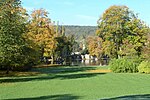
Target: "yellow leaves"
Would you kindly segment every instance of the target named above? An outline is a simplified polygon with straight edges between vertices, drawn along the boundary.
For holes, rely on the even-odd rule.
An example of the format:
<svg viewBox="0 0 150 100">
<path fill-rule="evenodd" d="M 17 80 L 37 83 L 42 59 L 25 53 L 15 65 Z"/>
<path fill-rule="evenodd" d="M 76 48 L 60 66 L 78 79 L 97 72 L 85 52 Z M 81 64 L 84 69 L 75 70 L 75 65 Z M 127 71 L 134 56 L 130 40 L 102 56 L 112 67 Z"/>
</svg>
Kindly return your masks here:
<svg viewBox="0 0 150 100">
<path fill-rule="evenodd" d="M 101 42 L 102 44 L 102 39 L 98 37 L 94 37 L 90 36 L 92 37 L 88 37 L 87 42 L 88 40 L 88 48 L 90 55 L 97 55 L 95 56 L 100 57 L 98 56 L 102 54 L 102 48 L 101 44 L 102 46 Z"/>
<path fill-rule="evenodd" d="M 43 18 L 48 17 L 48 12 L 43 9 L 37 9 L 39 10 L 34 10 L 31 15 L 33 19 L 34 18 Z"/>
<path fill-rule="evenodd" d="M 28 26 L 29 32 L 27 33 L 27 37 L 28 39 L 33 41 L 35 44 L 44 49 L 44 54 L 49 55 L 51 55 L 53 51 L 54 51 L 56 47 L 55 34 L 56 34 L 54 26 L 51 22 L 49 18 L 47 16 L 48 13 L 43 9 L 38 9 L 40 10 L 36 10 L 32 12 L 31 17 L 31 21 L 29 25 Z"/>
<path fill-rule="evenodd" d="M 11 14 L 13 14 L 15 11 L 16 10 L 11 10 Z"/>
</svg>

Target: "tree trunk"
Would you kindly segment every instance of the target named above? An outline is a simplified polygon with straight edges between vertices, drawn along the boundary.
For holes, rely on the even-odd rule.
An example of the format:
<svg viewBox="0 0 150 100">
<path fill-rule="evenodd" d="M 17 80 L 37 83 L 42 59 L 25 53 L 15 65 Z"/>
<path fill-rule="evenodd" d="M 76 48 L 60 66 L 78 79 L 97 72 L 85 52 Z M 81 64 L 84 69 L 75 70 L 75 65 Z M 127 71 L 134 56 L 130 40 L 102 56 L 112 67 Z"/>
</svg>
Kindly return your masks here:
<svg viewBox="0 0 150 100">
<path fill-rule="evenodd" d="M 52 57 L 51 64 L 54 64 L 54 55 L 53 56 L 52 54 L 51 59 Z"/>
<path fill-rule="evenodd" d="M 10 67 L 8 65 L 7 68 L 6 74 L 9 74 L 9 71 Z"/>
</svg>

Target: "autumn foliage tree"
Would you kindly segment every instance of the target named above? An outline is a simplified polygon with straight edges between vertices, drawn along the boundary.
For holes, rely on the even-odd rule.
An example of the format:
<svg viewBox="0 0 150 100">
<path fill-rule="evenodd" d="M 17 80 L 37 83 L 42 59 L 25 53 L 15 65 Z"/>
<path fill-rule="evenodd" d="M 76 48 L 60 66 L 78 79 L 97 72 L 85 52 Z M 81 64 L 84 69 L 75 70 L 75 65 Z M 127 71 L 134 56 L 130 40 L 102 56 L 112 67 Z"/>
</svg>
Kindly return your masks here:
<svg viewBox="0 0 150 100">
<path fill-rule="evenodd" d="M 134 19 L 126 24 L 128 24 L 127 28 L 128 30 L 128 36 L 123 40 L 128 40 L 129 42 L 129 44 L 133 45 L 132 48 L 134 47 L 135 51 L 136 51 L 135 54 L 139 57 L 141 56 L 142 50 L 145 45 L 146 45 L 147 41 L 147 37 L 149 33 L 149 27 L 145 25 L 145 23 L 139 19 L 138 18 L 134 18 Z"/>
<path fill-rule="evenodd" d="M 46 56 L 46 57 L 49 56 L 53 55 L 54 52 L 56 47 L 55 35 L 56 31 L 55 33 L 55 28 L 53 24 L 50 19 L 49 17 L 48 19 L 48 11 L 47 13 L 44 9 L 40 9 L 38 10 L 34 10 L 31 15 L 31 19 L 29 24 L 28 27 L 29 32 L 27 34 L 27 38 L 32 41 L 33 41 L 35 45 L 34 46 L 39 48 L 36 49 L 39 49 L 41 56 L 41 57 Z"/>
<path fill-rule="evenodd" d="M 145 45 L 142 50 L 142 57 L 147 60 L 149 60 L 150 63 L 150 32 L 147 36 L 147 41 Z"/>
<path fill-rule="evenodd" d="M 51 60 L 52 62 L 50 63 L 54 63 L 54 59 L 55 60 L 60 57 L 65 58 L 66 58 L 66 56 L 70 55 L 71 51 L 72 51 L 72 47 L 71 47 L 73 42 L 70 41 L 74 41 L 72 37 L 71 36 L 69 40 L 69 37 L 65 36 L 65 30 L 63 26 L 62 26 L 60 30 L 58 25 L 54 25 L 54 23 L 52 23 L 50 18 L 48 18 L 48 11 L 47 13 L 44 9 L 40 9 L 38 10 L 34 10 L 31 15 L 30 18 L 31 16 L 28 26 L 28 32 L 25 37 L 27 38 L 29 42 L 30 40 L 32 44 L 33 42 L 32 48 L 35 48 L 35 50 L 39 51 L 40 57 L 52 58 Z"/>
<path fill-rule="evenodd" d="M 148 32 L 148 28 L 139 18 L 138 20 L 136 13 L 135 15 L 132 11 L 131 12 L 127 6 L 118 6 L 114 5 L 107 9 L 98 21 L 98 26 L 97 35 L 102 38 L 102 47 L 105 55 L 107 55 L 112 58 L 119 58 L 123 56 L 125 56 L 131 53 L 140 56 L 141 54 L 142 47 L 145 45 L 146 39 L 145 37 Z M 127 50 L 128 47 L 132 47 L 132 49 L 131 50 Z"/>
<path fill-rule="evenodd" d="M 28 56 L 26 54 L 30 53 L 28 52 L 29 50 L 26 51 L 27 48 L 28 50 L 28 45 L 25 40 L 23 36 L 26 32 L 26 22 L 25 15 L 26 17 L 26 12 L 21 6 L 21 1 L 19 0 L 0 0 L 0 67 L 3 67 L 7 69 L 7 73 L 9 73 L 9 70 L 14 68 L 17 67 L 25 66 L 29 64 Z"/>
<path fill-rule="evenodd" d="M 99 60 L 101 58 L 103 54 L 102 45 L 102 39 L 100 37 L 94 36 L 95 37 L 91 36 L 87 38 L 88 50 L 88 51 L 91 56 L 96 56 Z"/>
</svg>

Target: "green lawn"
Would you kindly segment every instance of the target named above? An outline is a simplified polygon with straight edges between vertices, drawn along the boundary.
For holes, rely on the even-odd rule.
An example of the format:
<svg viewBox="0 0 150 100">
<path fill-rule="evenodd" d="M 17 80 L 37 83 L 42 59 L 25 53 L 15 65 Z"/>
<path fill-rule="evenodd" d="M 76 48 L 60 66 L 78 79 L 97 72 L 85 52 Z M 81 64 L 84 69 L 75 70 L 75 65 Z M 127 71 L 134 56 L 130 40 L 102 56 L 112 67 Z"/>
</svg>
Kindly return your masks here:
<svg viewBox="0 0 150 100">
<path fill-rule="evenodd" d="M 96 73 L 87 71 L 89 70 L 100 69 L 107 69 L 103 67 L 88 67 L 72 66 L 70 67 L 59 67 L 39 68 L 35 68 L 31 71 L 37 72 L 41 72 L 43 74 L 39 74 L 35 76 L 30 76 L 24 77 L 26 76 L 6 77 L 1 77 L 0 80 L 0 99 L 21 100 L 31 99 L 33 100 L 37 99 L 42 100 L 98 100 L 106 98 L 111 100 L 114 99 L 122 99 L 127 100 L 132 99 L 136 100 L 139 99 L 149 100 L 150 98 L 150 74 L 141 74 L 137 73 L 133 74 L 129 73 L 125 74 L 108 73 L 102 72 Z"/>
</svg>

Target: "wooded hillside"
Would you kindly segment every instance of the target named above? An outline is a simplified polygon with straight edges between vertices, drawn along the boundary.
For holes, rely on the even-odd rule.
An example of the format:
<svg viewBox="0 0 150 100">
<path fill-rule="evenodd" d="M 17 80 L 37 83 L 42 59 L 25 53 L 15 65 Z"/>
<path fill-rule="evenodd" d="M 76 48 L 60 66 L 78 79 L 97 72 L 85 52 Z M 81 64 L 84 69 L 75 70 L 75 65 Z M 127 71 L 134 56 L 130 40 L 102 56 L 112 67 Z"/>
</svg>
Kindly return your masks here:
<svg viewBox="0 0 150 100">
<path fill-rule="evenodd" d="M 63 26 L 65 27 L 65 31 L 66 35 L 72 34 L 75 35 L 75 36 L 77 40 L 82 38 L 85 37 L 92 35 L 96 35 L 95 34 L 97 27 L 98 26 L 78 26 L 68 25 Z"/>
</svg>

